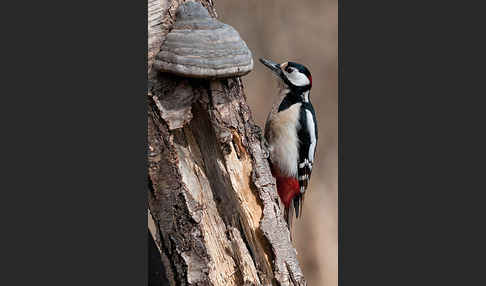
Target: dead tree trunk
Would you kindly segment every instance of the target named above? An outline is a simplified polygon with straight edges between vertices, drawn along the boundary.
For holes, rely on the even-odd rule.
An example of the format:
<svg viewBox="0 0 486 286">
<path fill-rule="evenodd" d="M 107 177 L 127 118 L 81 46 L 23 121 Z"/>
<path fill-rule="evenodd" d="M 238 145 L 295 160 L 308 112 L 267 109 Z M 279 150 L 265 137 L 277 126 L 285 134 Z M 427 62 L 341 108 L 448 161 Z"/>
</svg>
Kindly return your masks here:
<svg viewBox="0 0 486 286">
<path fill-rule="evenodd" d="M 147 102 L 148 112 L 148 160 L 149 188 L 148 197 L 150 216 L 153 221 L 152 230 L 170 285 L 306 285 L 292 245 L 286 224 L 282 217 L 280 204 L 267 159 L 268 154 L 263 144 L 261 129 L 255 125 L 247 103 L 240 78 L 217 80 L 199 80 L 182 78 L 152 70 L 153 59 L 174 21 L 174 14 L 181 0 L 148 0 L 148 29 L 149 33 L 148 68 L 149 81 Z M 212 0 L 202 0 L 202 4 L 216 17 Z"/>
</svg>

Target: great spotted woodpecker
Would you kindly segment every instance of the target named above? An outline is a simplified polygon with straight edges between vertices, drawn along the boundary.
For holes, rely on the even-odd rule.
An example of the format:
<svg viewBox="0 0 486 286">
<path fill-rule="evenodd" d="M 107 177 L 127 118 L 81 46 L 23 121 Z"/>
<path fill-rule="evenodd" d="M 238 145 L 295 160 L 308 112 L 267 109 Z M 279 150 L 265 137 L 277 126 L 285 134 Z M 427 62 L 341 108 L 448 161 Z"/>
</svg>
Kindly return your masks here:
<svg viewBox="0 0 486 286">
<path fill-rule="evenodd" d="M 303 65 L 292 62 L 286 62 L 278 64 L 266 59 L 259 60 L 279 78 L 279 98 L 269 114 L 265 126 L 265 136 L 269 149 L 272 174 L 276 179 L 278 193 L 285 207 L 285 217 L 290 231 L 292 225 L 293 211 L 298 219 L 302 212 L 302 206 L 311 175 L 318 137 L 317 123 L 314 109 L 309 97 L 312 84 L 312 78 L 308 69 Z"/>
</svg>

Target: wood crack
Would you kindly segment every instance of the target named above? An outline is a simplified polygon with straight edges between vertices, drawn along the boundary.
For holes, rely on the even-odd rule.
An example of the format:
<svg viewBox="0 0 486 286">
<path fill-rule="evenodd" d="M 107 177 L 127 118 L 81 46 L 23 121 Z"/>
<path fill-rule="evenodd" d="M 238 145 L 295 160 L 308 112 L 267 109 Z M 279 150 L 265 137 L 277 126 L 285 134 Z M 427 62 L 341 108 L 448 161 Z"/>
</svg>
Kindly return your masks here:
<svg viewBox="0 0 486 286">
<path fill-rule="evenodd" d="M 148 193 L 149 209 L 155 221 L 159 238 L 156 242 L 161 251 L 161 258 L 171 285 L 306 285 L 281 212 L 273 178 L 267 160 L 268 156 L 261 130 L 253 121 L 241 80 L 237 78 L 218 80 L 190 80 L 168 74 L 150 72 L 154 58 L 173 22 L 174 11 L 182 0 L 148 0 L 150 13 L 149 24 L 149 85 L 147 94 L 148 132 L 147 168 L 149 172 Z M 216 17 L 213 1 L 201 0 L 212 16 Z"/>
</svg>

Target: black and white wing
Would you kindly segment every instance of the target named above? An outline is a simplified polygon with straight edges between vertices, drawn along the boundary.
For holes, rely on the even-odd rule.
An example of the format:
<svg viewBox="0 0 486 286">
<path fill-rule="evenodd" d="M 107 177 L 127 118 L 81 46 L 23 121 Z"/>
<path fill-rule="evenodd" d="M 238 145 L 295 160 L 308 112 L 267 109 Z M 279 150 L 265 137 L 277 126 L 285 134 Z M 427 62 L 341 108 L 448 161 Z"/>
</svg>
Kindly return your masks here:
<svg viewBox="0 0 486 286">
<path fill-rule="evenodd" d="M 301 107 L 299 122 L 300 120 L 300 128 L 298 132 L 298 136 L 300 140 L 299 150 L 298 171 L 298 178 L 300 189 L 300 193 L 294 200 L 295 213 L 297 218 L 301 215 L 304 195 L 310 181 L 318 137 L 317 123 L 314 108 L 309 102 L 304 102 Z"/>
</svg>

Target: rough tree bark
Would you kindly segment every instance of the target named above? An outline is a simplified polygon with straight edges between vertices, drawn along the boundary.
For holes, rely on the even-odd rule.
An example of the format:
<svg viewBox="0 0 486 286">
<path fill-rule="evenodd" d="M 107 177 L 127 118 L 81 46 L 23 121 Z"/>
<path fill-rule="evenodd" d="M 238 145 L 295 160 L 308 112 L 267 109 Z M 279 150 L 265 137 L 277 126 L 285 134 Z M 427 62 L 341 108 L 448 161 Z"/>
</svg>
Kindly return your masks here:
<svg viewBox="0 0 486 286">
<path fill-rule="evenodd" d="M 153 58 L 157 53 L 173 23 L 176 9 L 182 0 L 148 0 L 148 79 L 149 83 L 147 96 L 148 118 L 148 145 L 149 219 L 153 222 L 151 232 L 155 239 L 170 285 L 306 285 L 296 255 L 296 251 L 291 243 L 289 232 L 281 213 L 281 206 L 267 160 L 268 154 L 263 143 L 261 129 L 255 125 L 246 100 L 241 79 L 203 80 L 188 79 L 157 72 L 152 69 Z M 212 0 L 201 0 L 213 17 L 217 16 Z"/>
</svg>

